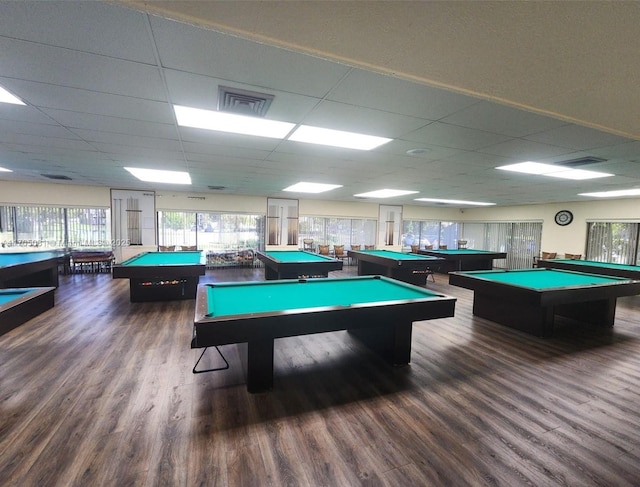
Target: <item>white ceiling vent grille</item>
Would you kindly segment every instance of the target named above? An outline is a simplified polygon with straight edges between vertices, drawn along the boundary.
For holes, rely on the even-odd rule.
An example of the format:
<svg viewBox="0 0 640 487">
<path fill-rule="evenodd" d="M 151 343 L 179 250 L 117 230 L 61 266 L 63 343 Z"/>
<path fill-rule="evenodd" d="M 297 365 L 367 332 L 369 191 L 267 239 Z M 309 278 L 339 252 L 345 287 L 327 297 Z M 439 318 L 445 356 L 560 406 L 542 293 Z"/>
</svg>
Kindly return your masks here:
<svg viewBox="0 0 640 487">
<path fill-rule="evenodd" d="M 558 165 L 568 167 L 578 167 L 592 164 L 596 163 L 605 162 L 607 159 L 600 158 L 592 156 L 587 156 L 580 158 L 562 161 L 554 163 L 554 165 Z"/>
<path fill-rule="evenodd" d="M 242 115 L 264 117 L 268 110 L 275 95 L 271 95 L 243 90 L 235 88 L 220 86 L 218 96 L 218 111 L 230 112 Z"/>
</svg>

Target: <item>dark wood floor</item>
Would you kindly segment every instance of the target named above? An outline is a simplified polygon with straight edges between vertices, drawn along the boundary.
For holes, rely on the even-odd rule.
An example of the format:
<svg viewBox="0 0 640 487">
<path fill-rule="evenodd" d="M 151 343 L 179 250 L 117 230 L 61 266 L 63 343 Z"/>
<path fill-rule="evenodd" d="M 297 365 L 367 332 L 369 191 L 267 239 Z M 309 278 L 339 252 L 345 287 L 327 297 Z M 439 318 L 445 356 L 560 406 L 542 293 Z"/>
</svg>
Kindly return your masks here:
<svg viewBox="0 0 640 487">
<path fill-rule="evenodd" d="M 414 329 L 412 364 L 395 369 L 365 350 L 345 332 L 276 340 L 275 389 L 269 393 L 250 396 L 245 389 L 236 346 L 221 347 L 232 367 L 224 372 L 195 375 L 190 372 L 200 351 L 189 349 L 195 301 L 130 304 L 127 279 L 113 280 L 106 273 L 62 276 L 54 308 L 0 338 L 0 485 L 5 486 L 360 486 L 522 486 L 640 486 L 640 297 L 620 299 L 614 329 L 598 329 L 566 324 L 550 340 L 532 337 L 471 316 L 472 292 L 449 286 L 443 276 L 427 286 L 458 298 L 455 317 L 416 323 Z M 262 270 L 209 270 L 204 281 L 262 279 Z M 333 275 L 354 273 L 354 267 Z"/>
</svg>

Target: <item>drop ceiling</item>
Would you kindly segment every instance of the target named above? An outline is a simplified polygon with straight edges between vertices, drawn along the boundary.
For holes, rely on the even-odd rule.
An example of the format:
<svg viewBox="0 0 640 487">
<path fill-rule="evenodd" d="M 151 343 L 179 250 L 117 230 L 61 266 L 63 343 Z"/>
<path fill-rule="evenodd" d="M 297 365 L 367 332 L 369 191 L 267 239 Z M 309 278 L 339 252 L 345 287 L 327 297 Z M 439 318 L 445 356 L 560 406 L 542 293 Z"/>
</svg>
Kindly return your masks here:
<svg viewBox="0 0 640 487">
<path fill-rule="evenodd" d="M 419 194 L 385 200 L 388 204 L 418 204 L 412 198 L 442 198 L 492 202 L 502 206 L 586 200 L 579 193 L 640 187 L 640 42 L 636 33 L 640 20 L 640 4 L 631 2 L 125 2 L 0 2 L 0 84 L 26 102 L 26 106 L 0 104 L 0 166 L 14 171 L 0 174 L 0 180 L 92 185 L 119 188 L 185 191 L 191 194 L 230 194 L 360 201 L 352 195 L 384 188 L 413 190 Z M 172 108 L 174 104 L 217 110 L 220 87 L 274 96 L 264 118 L 388 137 L 394 140 L 371 152 L 178 127 Z M 571 181 L 495 171 L 495 167 L 525 161 L 553 163 L 585 157 L 602 158 L 586 168 L 616 175 L 602 180 Z M 193 184 L 187 188 L 177 185 L 150 186 L 133 178 L 123 167 L 140 167 L 190 172 Z M 320 196 L 283 193 L 281 189 L 301 181 L 344 185 Z M 44 174 L 72 178 L 68 180 L 49 179 Z"/>
</svg>

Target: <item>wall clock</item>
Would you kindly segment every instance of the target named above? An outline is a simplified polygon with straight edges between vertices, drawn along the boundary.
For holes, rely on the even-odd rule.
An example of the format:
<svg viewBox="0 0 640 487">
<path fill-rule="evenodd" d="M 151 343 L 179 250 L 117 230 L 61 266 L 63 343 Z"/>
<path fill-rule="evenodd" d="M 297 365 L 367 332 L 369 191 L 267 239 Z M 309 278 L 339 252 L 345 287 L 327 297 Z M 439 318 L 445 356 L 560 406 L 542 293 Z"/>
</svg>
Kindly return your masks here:
<svg viewBox="0 0 640 487">
<path fill-rule="evenodd" d="M 556 213 L 555 218 L 555 223 L 561 226 L 565 226 L 570 224 L 573 220 L 573 215 L 570 211 L 566 210 L 561 210 Z"/>
</svg>

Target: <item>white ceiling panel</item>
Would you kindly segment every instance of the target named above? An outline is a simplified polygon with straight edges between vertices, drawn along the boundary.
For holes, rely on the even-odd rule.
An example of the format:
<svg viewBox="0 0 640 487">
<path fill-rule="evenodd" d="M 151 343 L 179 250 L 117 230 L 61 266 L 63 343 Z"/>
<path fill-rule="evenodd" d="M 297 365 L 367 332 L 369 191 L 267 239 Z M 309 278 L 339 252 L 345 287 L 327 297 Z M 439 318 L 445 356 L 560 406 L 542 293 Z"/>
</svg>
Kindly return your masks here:
<svg viewBox="0 0 640 487">
<path fill-rule="evenodd" d="M 488 147 L 511 140 L 510 137 L 491 132 L 467 128 L 454 125 L 437 122 L 433 122 L 425 127 L 403 136 L 402 139 L 416 142 L 437 145 L 456 149 L 469 150 L 474 150 Z"/>
<path fill-rule="evenodd" d="M 63 1 L 44 1 L 35 6 L 33 1 L 11 1 L 3 3 L 0 18 L 0 32 L 3 37 L 20 39 L 39 44 L 60 47 L 72 50 L 81 50 L 115 58 L 126 59 L 150 64 L 154 63 L 153 47 L 148 34 L 146 14 L 138 13 L 129 9 L 118 7 L 105 2 Z"/>
<path fill-rule="evenodd" d="M 316 97 L 321 97 L 349 71 L 349 67 L 291 51 L 277 48 L 209 30 L 201 29 L 152 16 L 153 33 L 163 67 L 176 70 L 205 75 L 230 81 L 238 80 L 244 83 L 260 88 L 269 88 Z M 304 72 L 304 76 L 296 75 Z"/>
<path fill-rule="evenodd" d="M 514 108 L 485 101 L 481 101 L 444 118 L 439 121 L 454 125 L 502 134 L 513 137 L 521 137 L 545 131 L 566 125 L 566 122 L 537 114 L 524 112 Z"/>
</svg>

